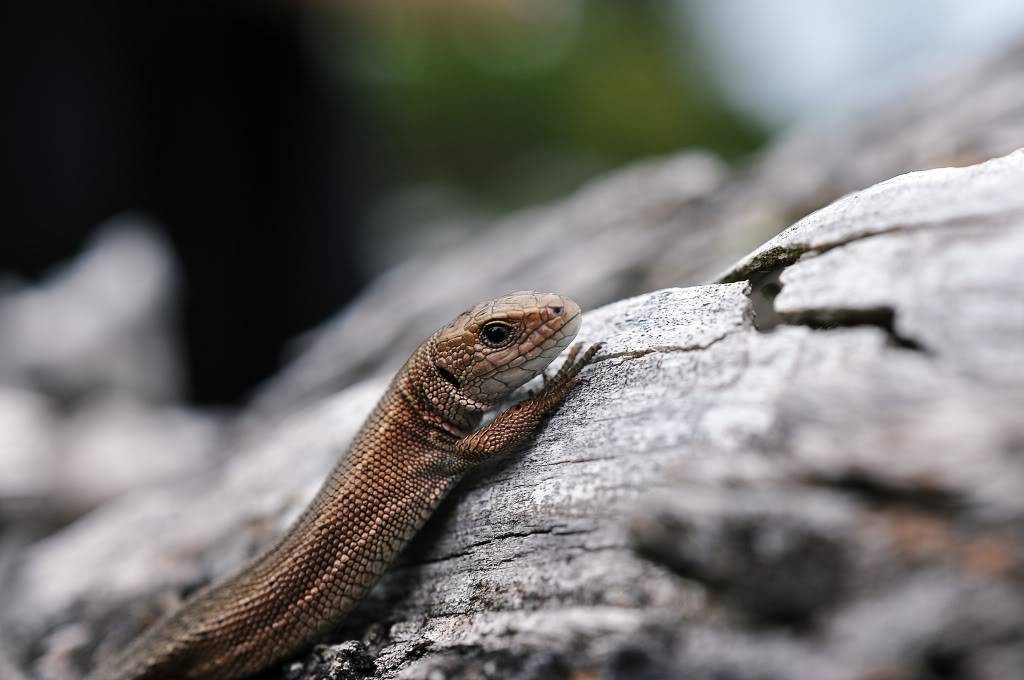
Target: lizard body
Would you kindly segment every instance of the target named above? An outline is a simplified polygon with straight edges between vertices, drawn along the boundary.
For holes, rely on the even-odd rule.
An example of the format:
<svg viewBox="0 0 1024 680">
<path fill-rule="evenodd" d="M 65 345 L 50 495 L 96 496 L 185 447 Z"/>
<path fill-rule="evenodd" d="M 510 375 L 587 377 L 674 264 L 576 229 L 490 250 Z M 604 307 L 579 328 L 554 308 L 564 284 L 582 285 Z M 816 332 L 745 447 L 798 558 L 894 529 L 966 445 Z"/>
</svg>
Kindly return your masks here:
<svg viewBox="0 0 1024 680">
<path fill-rule="evenodd" d="M 511 407 L 477 430 L 482 416 L 545 368 L 573 340 L 581 322 L 578 304 L 556 294 L 520 292 L 476 305 L 428 338 L 406 362 L 303 514 L 274 546 L 235 575 L 200 592 L 142 634 L 124 650 L 89 676 L 90 680 L 231 680 L 248 676 L 299 651 L 351 611 L 469 468 L 521 444 L 538 429 L 544 416 L 556 407 L 577 383 L 577 374 L 594 356 L 596 345 L 578 357 L 579 346 L 574 346 L 564 366 L 540 393 Z"/>
</svg>

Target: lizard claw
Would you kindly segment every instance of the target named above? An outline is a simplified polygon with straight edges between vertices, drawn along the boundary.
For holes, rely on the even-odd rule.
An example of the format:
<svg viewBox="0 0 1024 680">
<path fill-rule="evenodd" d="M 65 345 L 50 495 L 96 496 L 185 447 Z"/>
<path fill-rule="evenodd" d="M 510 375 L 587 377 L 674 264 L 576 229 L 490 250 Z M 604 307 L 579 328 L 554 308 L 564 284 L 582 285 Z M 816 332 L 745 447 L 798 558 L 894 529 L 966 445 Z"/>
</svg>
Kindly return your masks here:
<svg viewBox="0 0 1024 680">
<path fill-rule="evenodd" d="M 547 410 L 552 409 L 562 402 L 569 393 L 583 381 L 579 376 L 580 372 L 590 363 L 602 346 L 602 343 L 595 343 L 580 355 L 583 345 L 577 342 L 570 350 L 565 362 L 553 378 L 545 380 L 545 388 L 535 397 L 544 402 Z"/>
</svg>

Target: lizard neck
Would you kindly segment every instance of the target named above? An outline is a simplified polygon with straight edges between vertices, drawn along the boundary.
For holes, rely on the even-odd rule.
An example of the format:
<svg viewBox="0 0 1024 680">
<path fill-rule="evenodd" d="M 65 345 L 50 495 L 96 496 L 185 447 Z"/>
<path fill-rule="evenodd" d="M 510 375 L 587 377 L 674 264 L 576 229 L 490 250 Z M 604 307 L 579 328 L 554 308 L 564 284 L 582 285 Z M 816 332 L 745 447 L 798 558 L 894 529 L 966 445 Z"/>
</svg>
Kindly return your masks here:
<svg viewBox="0 0 1024 680">
<path fill-rule="evenodd" d="M 428 341 L 409 360 L 396 377 L 392 387 L 403 397 L 404 405 L 414 419 L 431 431 L 445 434 L 444 441 L 435 443 L 451 444 L 475 429 L 486 411 L 491 410 L 491 406 L 471 399 L 460 393 L 458 389 L 443 379 L 437 371 L 431 355 L 431 345 Z"/>
</svg>

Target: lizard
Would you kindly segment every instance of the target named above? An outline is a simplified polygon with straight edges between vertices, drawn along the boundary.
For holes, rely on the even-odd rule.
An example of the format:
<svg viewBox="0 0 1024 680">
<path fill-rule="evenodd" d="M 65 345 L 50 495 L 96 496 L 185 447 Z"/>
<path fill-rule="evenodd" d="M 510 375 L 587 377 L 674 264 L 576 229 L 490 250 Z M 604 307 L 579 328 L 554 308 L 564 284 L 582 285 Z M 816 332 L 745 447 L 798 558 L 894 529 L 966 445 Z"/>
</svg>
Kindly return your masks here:
<svg viewBox="0 0 1024 680">
<path fill-rule="evenodd" d="M 520 446 L 538 431 L 543 421 L 579 383 L 578 375 L 602 346 L 573 344 L 561 369 L 550 379 L 544 369 L 574 340 L 581 323 L 581 307 L 571 299 L 553 293 L 517 292 L 475 305 L 430 336 L 404 364 L 306 509 L 277 542 L 237 573 L 200 591 L 153 625 L 88 676 L 89 680 L 233 680 L 251 675 L 285 659 L 311 644 L 353 609 L 460 479 L 472 468 Z M 545 386 L 481 426 L 483 414 L 497 409 L 517 389 L 540 374 Z"/>
</svg>

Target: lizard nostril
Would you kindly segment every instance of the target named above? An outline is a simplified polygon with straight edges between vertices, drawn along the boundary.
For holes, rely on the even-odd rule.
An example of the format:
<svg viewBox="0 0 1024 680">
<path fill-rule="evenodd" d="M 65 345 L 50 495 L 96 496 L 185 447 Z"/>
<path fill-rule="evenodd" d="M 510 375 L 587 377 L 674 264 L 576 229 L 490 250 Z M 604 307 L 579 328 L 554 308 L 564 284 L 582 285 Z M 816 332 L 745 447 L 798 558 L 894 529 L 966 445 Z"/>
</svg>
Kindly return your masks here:
<svg viewBox="0 0 1024 680">
<path fill-rule="evenodd" d="M 550 306 L 549 309 L 555 314 L 561 314 L 563 307 L 561 306 Z"/>
</svg>

